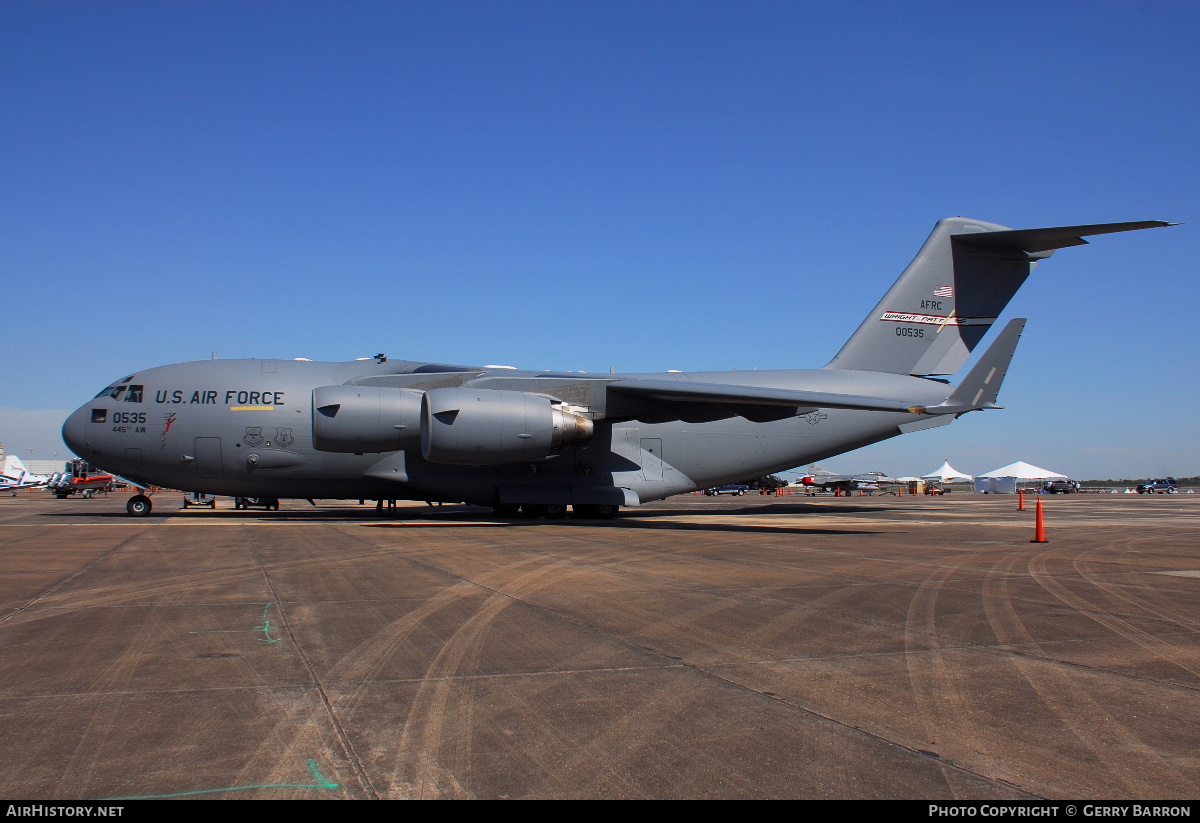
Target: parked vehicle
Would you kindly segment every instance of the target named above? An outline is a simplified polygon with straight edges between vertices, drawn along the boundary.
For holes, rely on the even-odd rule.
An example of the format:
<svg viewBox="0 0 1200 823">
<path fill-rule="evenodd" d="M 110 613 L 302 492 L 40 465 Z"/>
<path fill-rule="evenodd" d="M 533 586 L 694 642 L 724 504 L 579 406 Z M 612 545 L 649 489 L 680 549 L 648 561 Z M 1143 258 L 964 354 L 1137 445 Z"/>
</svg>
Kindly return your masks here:
<svg viewBox="0 0 1200 823">
<path fill-rule="evenodd" d="M 92 498 L 98 493 L 106 494 L 114 488 L 115 477 L 110 474 L 95 472 L 91 466 L 80 458 L 65 463 L 65 471 L 51 475 L 47 487 L 56 498 L 63 499 L 79 492 L 84 498 Z"/>
<path fill-rule="evenodd" d="M 1053 494 L 1065 494 L 1077 492 L 1079 484 L 1069 480 L 1057 480 L 1048 482 L 1044 485 L 1043 489 L 1044 493 Z"/>
<path fill-rule="evenodd" d="M 1176 480 L 1171 477 L 1165 478 L 1155 479 L 1143 484 L 1138 485 L 1136 489 L 1139 494 L 1151 494 L 1155 493 L 1160 494 L 1172 494 L 1177 493 L 1178 486 Z"/>
<path fill-rule="evenodd" d="M 722 494 L 729 494 L 737 496 L 745 495 L 749 490 L 749 486 L 744 484 L 727 484 L 721 486 L 710 488 L 705 491 L 705 494 L 709 496 L 718 496 Z"/>
<path fill-rule="evenodd" d="M 188 508 L 192 506 L 207 506 L 215 510 L 216 496 L 198 492 L 189 492 L 184 496 L 183 503 L 183 508 Z"/>
</svg>

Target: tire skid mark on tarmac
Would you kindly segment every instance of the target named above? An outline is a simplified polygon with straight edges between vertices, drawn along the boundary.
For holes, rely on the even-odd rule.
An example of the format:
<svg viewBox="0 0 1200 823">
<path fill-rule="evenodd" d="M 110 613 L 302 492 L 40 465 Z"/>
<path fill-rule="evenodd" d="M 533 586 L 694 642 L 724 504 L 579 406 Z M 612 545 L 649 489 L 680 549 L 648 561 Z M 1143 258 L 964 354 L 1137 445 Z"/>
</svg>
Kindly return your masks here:
<svg viewBox="0 0 1200 823">
<path fill-rule="evenodd" d="M 956 768 L 965 767 L 982 775 L 989 775 L 994 765 L 991 758 L 985 757 L 979 767 L 961 761 L 954 751 L 960 740 L 987 741 L 980 751 L 990 750 L 996 734 L 994 727 L 980 720 L 976 707 L 977 699 L 964 691 L 960 667 L 953 658 L 961 650 L 962 644 L 956 641 L 951 648 L 939 628 L 939 598 L 946 585 L 965 564 L 978 562 L 979 556 L 964 554 L 954 560 L 950 560 L 918 586 L 911 599 L 904 629 L 905 659 L 911 691 L 917 711 L 917 722 L 924 730 L 922 742 L 917 748 L 927 748 L 940 754 L 948 748 L 952 750 L 944 767 Z M 955 792 L 956 782 L 947 780 L 947 788 Z"/>
<path fill-rule="evenodd" d="M 328 748 L 339 753 L 342 763 L 333 766 L 344 765 L 352 775 L 362 796 L 377 798 L 377 794 L 338 714 L 333 707 L 325 686 L 315 669 L 307 651 L 299 641 L 291 627 L 287 611 L 271 578 L 273 570 L 295 567 L 297 560 L 268 566 L 263 558 L 264 550 L 270 550 L 252 529 L 243 529 L 243 537 L 251 558 L 278 611 L 280 623 L 279 630 L 288 641 L 286 645 L 299 660 L 316 695 L 317 707 L 291 711 L 285 699 L 286 693 L 272 690 L 269 694 L 278 720 L 270 730 L 270 739 L 260 743 L 260 757 L 249 760 L 243 768 L 238 780 L 248 783 L 285 783 L 291 765 L 312 756 L 314 749 Z M 272 763 L 267 778 L 262 778 L 261 762 Z M 301 543 L 316 536 L 307 532 L 300 537 Z M 346 781 L 339 778 L 338 783 L 345 785 Z"/>
<path fill-rule="evenodd" d="M 153 527 L 152 525 L 143 528 L 96 557 L 91 561 L 68 575 L 41 593 L 31 598 L 24 604 L 13 609 L 7 614 L 0 618 L 0 627 L 6 624 L 12 625 L 32 607 L 36 605 L 43 605 L 43 601 L 51 602 L 56 597 L 59 590 L 91 570 L 98 564 L 110 557 L 115 555 L 147 534 Z"/>
<path fill-rule="evenodd" d="M 1160 748 L 1144 742 L 1135 730 L 1115 719 L 1114 714 L 1101 702 L 1101 698 L 1088 693 L 1089 679 L 1068 669 L 1065 675 L 1074 687 L 1060 697 L 1055 694 L 1052 701 L 1047 699 L 1048 688 L 1041 688 L 1031 679 L 1031 684 L 1078 738 L 1098 739 L 1099 746 L 1088 746 L 1099 753 L 1096 763 L 1114 763 L 1119 753 L 1128 753 L 1120 758 L 1120 772 L 1109 772 L 1126 786 L 1130 797 L 1147 796 L 1178 791 L 1185 795 L 1195 790 L 1194 775 L 1185 773 Z M 1197 673 L 1193 663 L 1179 659 L 1178 647 L 1111 614 L 1083 596 L 1073 593 L 1048 571 L 1050 559 L 1058 559 L 1055 552 L 1045 551 L 1029 559 L 1028 565 L 1032 576 L 1041 586 L 1069 607 L 1105 627 L 1118 636 L 1191 673 Z M 1159 772 L 1151 784 L 1138 776 L 1145 770 L 1145 761 L 1151 761 L 1175 778 L 1175 787 L 1164 786 Z M 1077 555 L 1071 562 L 1078 569 L 1080 559 Z M 1083 579 L 1095 585 L 1096 581 L 1081 573 Z"/>
<path fill-rule="evenodd" d="M 217 569 L 185 570 L 158 575 L 157 571 L 128 573 L 143 578 L 131 582 L 103 583 L 83 589 L 61 590 L 63 586 L 90 570 L 94 563 L 79 571 L 0 620 L 0 624 L 13 625 L 58 617 L 63 614 L 93 608 L 164 605 L 198 605 L 186 599 L 198 589 L 224 587 L 258 572 L 257 567 L 247 563 Z M 294 559 L 271 564 L 274 570 L 305 568 L 307 559 Z M 364 552 L 358 555 L 324 563 L 349 563 L 379 555 L 379 552 Z M 27 608 L 35 603 L 40 607 L 36 611 Z M 236 601 L 211 605 L 237 605 Z M 116 548 L 95 562 L 115 553 Z M 141 602 L 147 598 L 153 598 L 155 602 Z M 262 603 L 262 599 L 245 601 Z"/>
<path fill-rule="evenodd" d="M 243 649 L 235 638 L 245 633 L 224 633 L 211 604 L 170 603 L 138 604 L 131 608 L 144 619 L 130 632 L 129 609 L 101 611 L 98 619 L 120 625 L 120 631 L 106 632 L 105 636 L 129 638 L 126 646 L 110 664 L 99 669 L 84 693 L 107 695 L 83 729 L 58 783 L 81 788 L 114 779 L 100 770 L 113 765 L 110 740 L 121 740 L 132 713 L 145 711 L 156 702 L 145 703 L 147 692 L 132 685 L 139 668 L 155 666 L 165 635 L 178 624 L 164 619 L 164 606 L 187 605 L 198 609 L 194 621 L 208 636 L 207 641 L 233 654 Z M 223 690 L 219 717 L 208 722 L 253 728 L 264 714 L 281 718 L 267 730 L 260 747 L 261 757 L 249 757 L 230 783 L 294 783 L 296 763 L 303 763 L 326 736 L 326 730 L 318 728 L 303 699 L 295 699 L 295 686 L 280 690 L 263 681 L 247 658 L 232 661 L 248 680 L 257 680 L 260 686 Z M 106 588 L 98 599 L 101 605 L 123 606 L 146 591 L 147 585 L 134 583 Z M 182 596 L 195 587 L 195 573 L 190 573 L 191 585 L 173 574 L 170 590 Z M 233 575 L 244 576 L 246 569 L 238 568 L 202 575 L 207 582 L 221 582 Z M 52 609 L 52 616 L 98 605 L 94 602 L 73 603 L 70 609 Z M 189 747 L 187 740 L 178 737 L 176 745 L 185 750 Z M 152 590 L 162 591 L 161 578 L 149 585 Z M 179 784 L 165 787 L 172 791 L 180 788 Z M 221 608 L 240 604 L 216 604 Z M 190 772 L 180 773 L 186 780 Z M 261 612 L 261 602 L 254 611 Z"/>
<path fill-rule="evenodd" d="M 100 703 L 96 711 L 90 715 L 71 754 L 67 759 L 57 783 L 74 787 L 91 787 L 94 781 L 105 776 L 99 772 L 110 760 L 103 755 L 114 733 L 127 727 L 133 714 L 132 705 L 139 696 L 129 693 L 116 695 Z M 142 620 L 130 634 L 128 623 L 122 623 L 123 633 L 105 633 L 111 636 L 123 636 L 127 638 L 127 644 L 109 664 L 98 669 L 86 688 L 89 693 L 113 692 L 127 686 L 134 679 L 138 668 L 153 660 L 161 639 L 163 627 L 161 613 L 154 608 L 142 611 Z M 115 624 L 117 615 L 107 615 Z"/>
<path fill-rule="evenodd" d="M 457 643 L 447 643 L 439 657 L 449 649 L 450 656 L 440 668 L 435 664 L 429 671 L 446 679 L 431 684 L 435 690 L 428 701 L 437 705 L 435 711 L 424 711 L 420 693 L 413 703 L 413 712 L 422 720 L 434 717 L 436 728 L 418 726 L 416 731 L 423 734 L 420 746 L 425 762 L 418 764 L 417 778 L 412 784 L 418 797 L 442 796 L 436 781 L 446 770 L 428 757 L 442 745 L 444 719 L 450 715 L 450 699 L 457 696 L 455 717 L 466 717 L 468 721 L 457 729 L 457 758 L 448 764 L 455 774 L 469 775 L 471 767 L 469 744 L 475 732 L 472 722 L 474 695 L 470 690 L 475 682 L 457 683 L 452 679 L 465 668 L 464 664 L 477 657 L 485 643 L 487 630 L 503 610 L 538 592 L 590 573 L 598 563 L 606 563 L 622 554 L 621 548 L 609 549 L 581 564 L 570 549 L 581 544 L 576 535 L 560 535 L 540 543 L 541 561 L 551 560 L 548 564 L 504 583 L 481 575 L 478 582 L 496 591 L 459 630 L 465 636 Z M 613 767 L 637 757 L 635 743 L 650 734 L 656 739 L 669 727 L 674 711 L 664 718 L 661 709 L 653 710 L 657 698 L 649 694 L 639 698 L 639 708 L 625 713 L 620 721 L 606 724 L 604 734 L 581 745 L 575 737 L 558 732 L 543 713 L 529 718 L 543 734 L 549 733 L 561 743 L 556 752 L 571 752 L 566 761 L 556 756 L 552 763 L 538 763 L 547 782 L 539 784 L 539 793 L 552 795 L 567 791 L 557 781 L 569 781 L 576 770 L 605 768 L 609 783 L 625 796 L 637 796 L 638 787 Z M 509 566 L 495 570 L 500 576 L 507 573 Z M 567 616 L 568 620 L 579 623 L 579 618 Z M 604 638 L 615 640 L 609 633 L 603 633 Z"/>
<path fill-rule="evenodd" d="M 1115 634 L 1200 679 L 1200 662 L 1194 661 L 1194 652 L 1188 655 L 1176 645 L 1144 630 L 1124 619 L 1108 612 L 1100 606 L 1067 588 L 1048 569 L 1049 560 L 1057 558 L 1055 552 L 1047 551 L 1030 558 L 1029 569 L 1033 579 L 1047 591 L 1066 605 L 1108 629 Z M 1083 580 L 1102 590 L 1093 578 L 1083 573 Z"/>
<path fill-rule="evenodd" d="M 418 753 L 424 759 L 414 766 L 416 773 L 406 787 L 416 796 L 437 796 L 441 793 L 453 793 L 461 789 L 460 782 L 446 775 L 445 767 L 450 765 L 435 759 L 450 706 L 449 698 L 455 690 L 454 669 L 452 665 L 446 668 L 441 683 L 422 682 L 422 689 L 427 689 L 414 702 L 409 714 L 410 720 L 415 716 L 420 721 L 432 715 L 432 728 L 405 728 L 405 749 L 420 738 Z M 649 710 L 654 697 L 648 696 L 647 711 L 627 717 L 627 722 L 616 726 L 600 740 L 591 742 L 577 753 L 576 760 L 581 764 L 591 760 L 614 764 L 614 757 L 624 762 L 637 758 L 628 743 L 629 739 L 642 739 L 649 729 L 666 729 L 671 721 L 671 713 L 662 716 L 656 725 L 655 717 L 663 714 L 663 709 Z M 492 609 L 482 605 L 479 611 L 478 635 L 474 633 L 476 626 L 462 627 L 469 637 L 483 639 L 482 631 L 507 604 L 495 604 Z M 396 756 L 401 762 L 394 768 L 398 773 L 404 766 L 402 750 Z M 604 631 L 605 636 L 622 643 L 629 642 Z M 459 729 L 459 734 L 469 734 L 472 730 L 466 725 Z M 727 678 L 716 676 L 719 681 L 739 686 Z M 956 766 L 947 763 L 942 769 L 958 770 Z M 511 596 L 520 595 L 521 591 L 508 591 Z M 947 786 L 958 785 L 955 781 L 947 780 Z M 531 593 L 536 587 L 530 586 L 525 593 Z M 543 583 L 549 585 L 557 581 L 549 580 Z M 697 669 L 708 676 L 715 675 Z M 563 773 L 547 769 L 548 773 Z"/>
<path fill-rule="evenodd" d="M 460 630 L 461 637 L 448 642 L 439 657 L 440 666 L 433 666 L 409 712 L 410 723 L 416 718 L 418 726 L 406 725 L 403 749 L 417 744 L 420 762 L 414 764 L 408 759 L 414 774 L 400 785 L 419 798 L 463 792 L 462 784 L 454 775 L 469 775 L 470 760 L 453 763 L 436 755 L 445 735 L 445 719 L 450 715 L 454 696 L 465 704 L 471 704 L 472 696 L 463 694 L 463 687 L 472 685 L 454 679 L 469 654 L 460 644 L 476 642 L 481 646 L 486 628 L 512 600 L 482 604 L 477 613 Z M 641 699 L 642 710 L 623 713 L 621 722 L 608 724 L 604 735 L 580 747 L 577 741 L 561 750 L 573 752 L 570 762 L 547 764 L 542 771 L 551 779 L 567 780 L 569 771 L 574 767 L 595 769 L 598 762 L 610 770 L 610 780 L 621 784 L 624 794 L 633 794 L 638 788 L 611 770 L 621 763 L 633 765 L 643 756 L 631 742 L 664 736 L 682 711 L 658 705 L 654 693 Z M 541 588 L 559 583 L 559 579 L 532 580 L 543 571 L 535 570 L 523 586 L 510 585 L 503 593 L 508 597 L 526 596 Z M 463 757 L 473 729 L 469 724 L 471 705 L 464 705 L 462 712 L 454 715 L 468 718 L 468 724 L 459 724 L 454 730 L 458 735 L 457 755 Z M 396 774 L 407 777 L 403 750 L 397 754 Z M 553 565 L 565 565 L 569 571 L 578 561 L 572 559 L 558 559 Z M 606 638 L 624 644 L 629 642 L 602 630 Z M 547 718 L 540 716 L 534 720 L 545 732 Z M 428 677 L 438 673 L 445 679 L 430 684 Z M 513 566 L 504 566 L 498 572 L 509 572 Z M 737 687 L 726 678 L 716 677 L 721 681 Z M 447 654 L 456 641 L 460 646 Z"/>
<path fill-rule="evenodd" d="M 1095 682 L 1094 676 L 1085 676 L 1071 667 L 1054 666 L 1052 657 L 1045 654 L 1037 638 L 1021 617 L 1009 592 L 1012 579 L 1010 572 L 1023 563 L 1028 566 L 1030 559 L 1023 553 L 1013 553 L 1003 560 L 1004 574 L 986 580 L 983 593 L 984 611 L 1000 645 L 1020 645 L 1023 653 L 1007 655 L 1003 660 L 1015 670 L 1036 695 L 1042 707 L 1070 732 L 1079 751 L 1057 758 L 1059 770 L 1070 775 L 1070 785 L 1057 787 L 1059 791 L 1069 792 L 1096 782 L 1095 769 L 1103 769 L 1109 780 L 1119 783 L 1127 796 L 1138 797 L 1150 788 L 1137 779 L 1137 763 L 1116 763 L 1111 745 L 1114 738 L 1120 740 L 1126 751 L 1135 751 L 1137 761 L 1147 758 L 1158 759 L 1157 753 L 1145 744 L 1128 728 L 1114 720 L 1112 713 L 1088 692 Z M 1036 741 L 1030 741 L 1030 748 L 1036 748 Z"/>
<path fill-rule="evenodd" d="M 415 796 L 465 796 L 452 771 L 441 768 L 437 754 L 441 746 L 451 692 L 457 686 L 470 690 L 471 684 L 459 684 L 452 678 L 468 660 L 477 657 L 487 630 L 497 615 L 514 602 L 511 597 L 494 592 L 482 597 L 486 591 L 479 582 L 460 579 L 428 598 L 345 653 L 333 666 L 329 679 L 357 683 L 347 694 L 342 714 L 352 717 L 366 696 L 378 687 L 376 683 L 397 651 L 424 622 L 445 609 L 474 600 L 482 600 L 473 613 L 442 646 L 427 668 L 409 710 L 394 763 L 390 764 L 389 777 L 398 776 L 400 786 L 407 783 L 415 789 Z M 544 563 L 544 559 L 534 556 L 503 565 L 481 577 L 502 579 L 533 563 Z M 466 722 L 461 729 L 470 733 L 470 699 L 455 709 Z M 406 562 L 427 565 L 413 559 L 407 546 L 404 554 L 393 550 L 388 553 Z M 412 761 L 411 746 L 418 762 L 411 764 L 416 772 L 406 781 L 405 767 Z M 432 536 L 422 535 L 416 539 L 429 544 Z M 548 573 L 542 568 L 534 570 L 533 575 Z M 417 535 L 410 531 L 406 536 L 411 539 Z M 359 534 L 347 535 L 363 541 Z"/>
<path fill-rule="evenodd" d="M 1157 591 L 1148 581 L 1148 577 L 1131 575 L 1119 583 L 1115 583 L 1108 579 L 1109 572 L 1096 573 L 1088 570 L 1087 566 L 1093 555 L 1106 554 L 1115 549 L 1128 550 L 1129 545 L 1136 545 L 1139 541 L 1134 540 L 1115 543 L 1106 550 L 1092 550 L 1079 553 L 1072 564 L 1080 577 L 1105 593 L 1115 600 L 1125 603 L 1137 610 L 1174 625 L 1187 632 L 1200 632 L 1200 620 L 1163 608 L 1156 599 Z M 1144 592 L 1145 596 L 1138 596 L 1137 590 Z"/>
<path fill-rule="evenodd" d="M 506 578 L 501 589 L 493 590 L 440 648 L 421 679 L 411 703 L 391 770 L 400 784 L 410 787 L 413 797 L 421 799 L 469 796 L 457 776 L 471 774 L 475 682 L 461 677 L 480 656 L 493 623 L 504 610 L 520 602 L 523 596 L 559 583 L 579 572 L 563 559 L 537 567 L 516 578 L 511 577 L 512 566 L 501 567 L 493 576 Z M 490 588 L 488 578 L 493 575 L 483 574 L 474 585 Z M 448 742 L 454 743 L 453 750 L 441 755 Z"/>
<path fill-rule="evenodd" d="M 405 715 L 404 729 L 388 767 L 397 795 L 416 797 L 469 796 L 469 791 L 462 781 L 471 774 L 475 681 L 464 677 L 486 646 L 487 635 L 498 616 L 527 596 L 591 571 L 570 558 L 549 556 L 547 552 L 524 545 L 519 550 L 533 553 L 476 574 L 472 579 L 460 580 L 378 633 L 343 658 L 346 673 L 361 679 L 349 701 L 351 711 L 374 686 L 372 681 L 395 650 L 423 622 L 443 608 L 472 600 L 479 601 L 471 615 L 460 623 L 454 634 L 442 644 L 421 678 Z M 440 542 L 444 537 L 427 535 L 425 543 Z M 401 556 L 412 561 L 409 546 Z M 536 541 L 540 543 L 562 543 L 562 539 Z M 427 554 L 424 546 L 415 550 Z"/>
</svg>

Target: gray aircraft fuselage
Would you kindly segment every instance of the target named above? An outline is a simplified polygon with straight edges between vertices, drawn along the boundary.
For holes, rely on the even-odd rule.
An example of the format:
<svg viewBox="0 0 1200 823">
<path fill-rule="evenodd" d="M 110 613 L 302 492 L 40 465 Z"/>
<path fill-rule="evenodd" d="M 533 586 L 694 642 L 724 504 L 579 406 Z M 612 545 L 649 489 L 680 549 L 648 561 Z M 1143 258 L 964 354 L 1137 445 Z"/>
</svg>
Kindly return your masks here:
<svg viewBox="0 0 1200 823">
<path fill-rule="evenodd" d="M 612 499 L 620 505 L 657 499 L 726 482 L 763 475 L 834 455 L 903 433 L 899 426 L 921 422 L 923 415 L 837 409 L 808 411 L 779 420 L 755 422 L 739 416 L 692 422 L 620 416 L 598 420 L 587 443 L 565 447 L 548 459 L 482 467 L 428 462 L 417 448 L 389 453 L 336 453 L 313 448 L 313 389 L 381 375 L 394 376 L 393 386 L 418 390 L 502 383 L 561 397 L 598 415 L 597 404 L 586 400 L 612 381 L 662 375 L 560 374 L 488 369 L 411 373 L 431 366 L 407 361 L 329 363 L 285 360 L 217 360 L 158 367 L 135 373 L 125 385 L 142 386 L 130 402 L 128 389 L 119 398 L 103 397 L 73 413 L 63 429 L 70 446 L 90 462 L 142 484 L 232 496 L 298 498 L 385 498 L 473 502 L 487 506 L 508 501 L 575 502 L 583 489 L 630 489 L 638 499 Z M 671 373 L 671 380 L 802 389 L 857 395 L 882 393 L 935 404 L 948 394 L 945 383 L 915 377 L 817 369 L 762 372 Z M 658 417 L 649 403 L 639 417 Z"/>
<path fill-rule="evenodd" d="M 1017 230 L 960 217 L 940 221 L 915 258 L 829 364 L 820 369 L 642 374 L 593 374 L 460 366 L 377 358 L 340 363 L 279 359 L 202 361 L 144 369 L 112 384 L 66 419 L 63 439 L 80 458 L 139 484 L 238 497 L 273 498 L 412 499 L 558 511 L 570 505 L 582 513 L 611 514 L 616 508 L 790 469 L 915 430 L 942 425 L 969 411 L 993 408 L 1025 320 L 1011 320 L 956 386 L 937 376 L 956 373 L 1038 261 L 1058 248 L 1085 243 L 1082 236 L 1167 225 L 1159 221 Z"/>
</svg>

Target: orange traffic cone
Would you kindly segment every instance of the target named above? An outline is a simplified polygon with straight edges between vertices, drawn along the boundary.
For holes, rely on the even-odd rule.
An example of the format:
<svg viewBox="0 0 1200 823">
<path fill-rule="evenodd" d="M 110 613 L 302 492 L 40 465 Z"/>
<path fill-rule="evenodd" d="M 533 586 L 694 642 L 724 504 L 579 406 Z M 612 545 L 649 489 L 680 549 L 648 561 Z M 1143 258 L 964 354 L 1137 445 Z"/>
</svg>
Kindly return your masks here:
<svg viewBox="0 0 1200 823">
<path fill-rule="evenodd" d="M 1026 511 L 1024 496 L 1024 489 L 1022 488 L 1018 490 L 1018 504 L 1017 511 Z"/>
<path fill-rule="evenodd" d="M 1036 500 L 1035 527 L 1035 533 L 1034 538 L 1029 542 L 1034 543 L 1049 543 L 1045 536 L 1042 501 L 1040 497 Z"/>
</svg>

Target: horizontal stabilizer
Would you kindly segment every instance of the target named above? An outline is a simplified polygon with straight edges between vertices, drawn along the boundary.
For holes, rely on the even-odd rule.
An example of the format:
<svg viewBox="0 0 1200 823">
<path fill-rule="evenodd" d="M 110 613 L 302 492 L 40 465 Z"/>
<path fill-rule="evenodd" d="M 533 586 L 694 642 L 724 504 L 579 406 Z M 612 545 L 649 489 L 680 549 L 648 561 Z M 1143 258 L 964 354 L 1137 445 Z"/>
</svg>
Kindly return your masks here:
<svg viewBox="0 0 1200 823">
<path fill-rule="evenodd" d="M 944 403 L 929 407 L 925 411 L 929 414 L 958 414 L 970 411 L 1002 408 L 996 404 L 998 394 L 1026 322 L 1026 318 L 1016 318 L 1009 322 Z"/>
<path fill-rule="evenodd" d="M 954 241 L 972 246 L 994 249 L 1010 248 L 1033 254 L 1051 251 L 1061 248 L 1088 244 L 1084 237 L 1103 234 L 1177 225 L 1163 221 L 1137 221 L 1127 222 L 983 232 L 952 235 Z"/>
<path fill-rule="evenodd" d="M 658 401 L 773 406 L 789 406 L 803 408 L 845 409 L 898 412 L 910 412 L 918 405 L 914 402 L 888 398 L 748 386 L 686 382 L 671 380 L 639 379 L 609 383 L 609 391 Z"/>
</svg>

